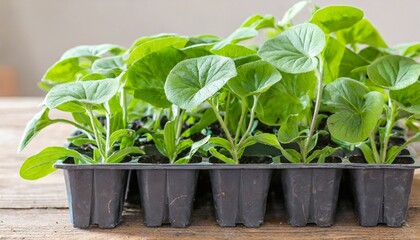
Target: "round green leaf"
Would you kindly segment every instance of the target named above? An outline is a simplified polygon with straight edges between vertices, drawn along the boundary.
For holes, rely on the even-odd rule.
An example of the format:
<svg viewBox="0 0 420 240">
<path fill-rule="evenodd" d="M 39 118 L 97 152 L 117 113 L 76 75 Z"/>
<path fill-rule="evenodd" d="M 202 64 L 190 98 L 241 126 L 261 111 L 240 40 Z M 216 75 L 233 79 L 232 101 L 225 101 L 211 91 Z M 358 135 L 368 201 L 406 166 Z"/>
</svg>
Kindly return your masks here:
<svg viewBox="0 0 420 240">
<path fill-rule="evenodd" d="M 182 48 L 186 45 L 188 41 L 188 37 L 176 36 L 170 36 L 166 37 L 158 38 L 150 40 L 149 40 L 140 44 L 130 52 L 130 53 L 127 60 L 127 64 L 130 65 L 134 63 L 145 56 L 149 54 L 171 46 L 175 48 Z"/>
<path fill-rule="evenodd" d="M 56 63 L 51 67 L 47 70 L 42 79 L 44 83 L 53 85 L 75 81 L 80 78 L 90 73 L 91 73 L 91 67 L 94 61 L 99 58 L 94 56 L 90 56 L 88 57 L 80 57 L 68 58 L 60 61 Z"/>
<path fill-rule="evenodd" d="M 376 85 L 383 88 L 392 90 L 396 90 L 405 88 L 415 83 L 419 79 L 420 73 L 420 64 L 413 60 L 405 57 L 393 55 L 389 55 L 380 58 L 371 64 L 368 68 L 368 75 L 370 80 Z"/>
<path fill-rule="evenodd" d="M 259 120 L 268 125 L 279 125 L 286 121 L 291 116 L 297 116 L 300 118 L 310 109 L 312 100 L 311 100 L 317 81 L 314 72 L 307 72 L 309 73 L 297 74 L 292 74 L 282 73 L 282 80 L 276 83 L 259 97 L 257 108 L 257 116 Z"/>
<path fill-rule="evenodd" d="M 119 81 L 115 79 L 104 79 L 106 80 L 88 81 L 74 82 L 58 85 L 52 88 L 46 97 L 44 103 L 48 108 L 53 109 L 58 107 L 63 104 L 70 102 L 75 102 L 85 104 L 101 104 L 106 102 L 112 98 L 119 90 Z"/>
<path fill-rule="evenodd" d="M 211 50 L 211 52 L 217 55 L 233 58 L 237 58 L 256 54 L 256 51 L 247 47 L 240 45 L 232 44 L 228 44 L 223 47 L 223 48 L 215 50 Z"/>
<path fill-rule="evenodd" d="M 257 30 L 264 28 L 274 28 L 275 25 L 274 20 L 275 20 L 274 16 L 270 15 L 266 15 L 256 14 L 251 16 L 247 19 L 245 21 L 241 26 L 242 27 L 249 27 L 254 29 Z"/>
<path fill-rule="evenodd" d="M 150 54 L 144 57 L 129 67 L 127 74 L 126 87 L 135 90 L 135 97 L 140 99 L 153 105 L 160 108 L 166 108 L 171 106 L 171 103 L 167 100 L 164 89 L 166 78 L 173 67 L 185 58 L 185 54 L 181 51 L 171 47 L 170 47 Z"/>
<path fill-rule="evenodd" d="M 351 27 L 362 19 L 364 15 L 363 11 L 357 8 L 350 6 L 327 6 L 329 7 L 322 8 L 316 11 L 309 22 L 316 24 L 326 33 L 330 33 L 343 29 Z"/>
<path fill-rule="evenodd" d="M 258 52 L 258 55 L 264 60 L 272 64 L 283 72 L 292 73 L 302 73 L 314 70 L 318 65 L 318 60 L 317 58 L 323 50 L 326 44 L 325 35 L 323 31 L 316 25 L 309 23 L 304 23 L 290 28 L 276 37 L 266 41 L 261 47 Z"/>
<path fill-rule="evenodd" d="M 62 56 L 60 60 L 69 59 L 67 58 L 81 57 L 86 56 L 84 57 L 93 56 L 100 57 L 108 53 L 112 55 L 118 55 L 124 52 L 125 51 L 123 47 L 117 45 L 111 44 L 101 44 L 99 45 L 83 45 L 72 48 L 66 51 Z"/>
<path fill-rule="evenodd" d="M 327 85 L 326 85 L 324 93 L 324 104 L 335 113 L 329 117 L 327 121 L 328 128 L 332 136 L 339 140 L 352 143 L 364 142 L 370 135 L 377 123 L 383 110 L 384 100 L 382 94 L 374 91 L 370 92 L 368 88 L 360 82 L 347 78 L 341 78 Z"/>
<path fill-rule="evenodd" d="M 279 71 L 270 64 L 264 61 L 257 61 L 241 65 L 237 70 L 237 76 L 228 81 L 228 85 L 233 92 L 239 96 L 244 97 L 259 94 L 264 92 L 268 90 L 271 86 L 280 81 L 282 77 Z"/>
<path fill-rule="evenodd" d="M 236 76 L 236 72 L 235 65 L 232 59 L 219 56 L 206 56 L 202 57 L 185 60 L 179 63 L 173 68 L 169 74 L 166 82 L 164 88 L 168 100 L 178 106 L 184 109 L 191 109 L 199 105 L 211 97 L 225 85 L 229 79 Z"/>
<path fill-rule="evenodd" d="M 375 27 L 366 19 L 362 19 L 353 26 L 349 28 L 338 31 L 335 33 L 339 41 L 346 45 L 352 45 L 357 43 L 361 44 L 365 44 L 374 47 L 378 47 L 387 48 L 387 45 Z"/>
<path fill-rule="evenodd" d="M 256 37 L 258 34 L 257 30 L 253 29 L 255 28 L 247 27 L 241 27 L 235 31 L 230 35 L 224 39 L 214 45 L 213 50 L 218 50 L 231 43 L 234 44 L 244 40 L 250 39 Z"/>
<path fill-rule="evenodd" d="M 390 98 L 397 102 L 399 106 L 400 106 L 405 110 L 411 113 L 418 114 L 420 114 L 420 82 L 416 82 L 408 87 L 400 90 L 394 90 L 390 91 Z"/>
</svg>

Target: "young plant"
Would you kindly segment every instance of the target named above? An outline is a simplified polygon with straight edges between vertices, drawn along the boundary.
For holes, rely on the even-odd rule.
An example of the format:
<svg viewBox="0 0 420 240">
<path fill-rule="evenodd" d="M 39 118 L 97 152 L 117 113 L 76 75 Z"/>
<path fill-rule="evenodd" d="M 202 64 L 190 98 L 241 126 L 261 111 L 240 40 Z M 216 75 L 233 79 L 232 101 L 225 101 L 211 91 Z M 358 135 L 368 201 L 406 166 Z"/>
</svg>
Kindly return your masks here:
<svg viewBox="0 0 420 240">
<path fill-rule="evenodd" d="M 205 137 L 197 142 L 194 142 L 190 139 L 183 139 L 181 134 L 183 122 L 184 115 L 182 109 L 175 118 L 175 119 L 166 123 L 163 130 L 152 134 L 147 134 L 154 142 L 159 152 L 164 156 L 168 158 L 171 164 L 184 164 L 189 163 L 191 159 L 194 155 L 199 149 L 201 147 L 208 142 L 210 136 Z M 187 150 L 188 148 L 189 150 L 184 157 L 179 157 L 179 155 Z"/>
<path fill-rule="evenodd" d="M 280 121 L 280 127 L 277 139 L 274 135 L 266 134 L 259 136 L 257 140 L 263 143 L 271 145 L 278 148 L 286 159 L 293 163 L 307 163 L 316 159 L 320 162 L 324 161 L 326 157 L 333 153 L 337 149 L 327 146 L 321 150 L 312 151 L 317 143 L 319 134 L 326 134 L 322 131 L 317 131 L 317 125 L 319 122 L 319 111 L 321 102 L 323 85 L 323 60 L 321 56 L 326 44 L 325 35 L 320 28 L 313 24 L 309 23 L 305 23 L 289 28 L 276 37 L 265 42 L 259 50 L 258 55 L 265 60 L 270 63 L 283 72 L 294 75 L 289 75 L 285 74 L 284 84 L 280 84 L 270 93 L 278 96 L 282 93 L 288 93 L 291 99 L 280 103 L 278 97 L 272 101 L 279 101 L 277 105 L 286 104 L 286 111 L 278 115 L 272 114 L 274 120 L 268 120 L 268 122 L 276 123 Z M 271 101 L 267 99 L 261 107 L 260 114 L 260 118 L 263 122 L 267 122 L 266 114 L 270 115 Z M 280 143 L 289 143 L 294 141 L 299 147 L 299 152 L 293 149 L 284 149 Z M 311 108 L 310 93 L 316 90 L 315 106 L 312 113 Z M 312 89 L 307 88 L 311 85 L 311 81 L 316 81 L 316 86 Z M 297 101 L 299 104 L 293 103 L 288 105 L 290 101 Z M 305 86 L 301 86 L 302 82 L 309 83 Z M 306 106 L 302 106 L 301 101 L 305 101 Z"/>
<path fill-rule="evenodd" d="M 136 147 L 132 147 L 134 131 L 127 129 L 119 129 L 112 125 L 119 121 L 112 121 L 113 117 L 112 109 L 116 108 L 114 100 L 120 87 L 119 81 L 115 79 L 103 79 L 105 80 L 72 82 L 58 85 L 53 87 L 46 96 L 44 103 L 46 109 L 39 115 L 34 118 L 28 125 L 22 141 L 21 148 L 23 148 L 33 137 L 38 132 L 47 126 L 57 122 L 64 122 L 69 123 L 77 127 L 84 132 L 82 135 L 73 139 L 73 143 L 78 145 L 89 144 L 93 149 L 93 155 L 92 157 L 64 147 L 49 147 L 34 155 L 26 159 L 21 167 L 20 174 L 24 179 L 38 179 L 56 170 L 51 166 L 57 161 L 72 157 L 76 165 L 78 164 L 119 163 L 124 157 L 130 154 L 143 154 L 142 150 Z M 47 111 L 71 104 L 72 107 L 79 117 L 76 121 L 57 119 L 59 120 L 50 120 Z M 105 129 L 94 114 L 94 111 L 104 111 L 106 120 Z M 88 127 L 83 125 L 87 122 L 91 123 Z M 87 119 L 82 116 L 87 116 Z"/>
<path fill-rule="evenodd" d="M 258 61 L 244 64 L 236 69 L 233 59 L 225 57 L 212 55 L 186 60 L 181 62 L 172 69 L 165 85 L 165 91 L 168 99 L 176 105 L 183 109 L 192 109 L 197 107 L 204 102 L 208 103 L 212 109 L 227 139 L 219 137 L 214 137 L 209 140 L 214 145 L 222 148 L 228 153 L 227 156 L 219 152 L 214 148 L 210 148 L 210 153 L 224 162 L 234 164 L 238 164 L 244 150 L 250 143 L 247 139 L 250 135 L 251 128 L 254 122 L 256 108 L 260 95 L 281 79 L 280 73 L 273 67 L 269 64 L 263 61 Z M 235 130 L 231 132 L 228 127 L 229 117 L 229 106 L 225 106 L 224 116 L 222 116 L 220 110 L 222 98 L 221 97 L 223 87 L 227 84 L 228 88 L 224 90 L 229 96 L 226 105 L 230 104 L 234 97 L 238 97 L 241 110 L 240 118 Z M 250 117 L 245 131 L 241 134 L 242 127 L 249 113 Z M 248 108 L 248 98 L 251 98 L 251 109 Z"/>
<path fill-rule="evenodd" d="M 371 96 L 376 95 L 377 103 L 373 106 L 366 106 L 366 117 L 370 118 L 369 127 L 365 128 L 358 138 L 353 138 L 347 133 L 334 130 L 342 124 L 349 123 L 348 119 L 356 117 L 358 113 L 354 112 L 343 118 L 337 118 L 336 122 L 332 121 L 327 124 L 333 137 L 346 142 L 353 143 L 362 150 L 364 156 L 367 162 L 373 164 L 391 164 L 402 150 L 409 144 L 420 140 L 420 134 L 418 133 L 399 146 L 390 146 L 389 144 L 393 134 L 392 129 L 400 118 L 407 117 L 413 117 L 419 113 L 418 108 L 419 104 L 418 95 L 419 86 L 417 81 L 420 75 L 420 64 L 411 59 L 405 57 L 392 55 L 379 58 L 368 67 L 368 81 L 375 85 L 377 89 L 381 89 L 381 93 L 371 92 L 363 85 L 365 93 Z M 368 101 L 370 98 L 359 96 L 359 98 L 352 99 L 348 99 L 348 103 L 352 103 L 354 105 L 357 100 L 362 98 Z M 328 93 L 333 96 L 337 95 L 337 90 L 326 87 Z M 356 128 L 354 126 L 347 131 L 354 133 L 360 132 L 360 127 Z M 367 113 L 373 111 L 384 114 L 381 119 L 375 114 Z M 387 101 L 381 100 L 383 95 Z M 339 114 L 337 111 L 333 116 Z"/>
<path fill-rule="evenodd" d="M 391 164 L 402 150 L 409 144 L 420 140 L 420 134 L 418 133 L 399 146 L 389 146 L 390 140 L 393 135 L 392 129 L 400 118 L 409 116 L 409 118 L 419 113 L 418 108 L 420 103 L 417 90 L 420 90 L 418 82 L 420 75 L 420 64 L 411 59 L 405 57 L 392 55 L 379 58 L 368 67 L 368 73 L 369 81 L 381 90 L 382 94 L 372 92 L 366 93 L 370 95 L 377 95 L 376 99 L 381 98 L 384 94 L 387 104 L 383 101 L 372 106 L 366 106 L 371 111 L 384 112 L 384 116 L 380 121 L 372 118 L 369 124 L 371 128 L 366 128 L 364 134 L 357 138 L 352 138 L 342 132 L 334 132 L 334 124 L 338 125 L 348 123 L 348 117 L 354 118 L 357 113 L 350 114 L 346 119 L 342 119 L 333 124 L 332 122 L 328 124 L 332 135 L 336 138 L 340 140 L 352 143 L 357 143 L 357 147 L 361 149 L 365 158 L 368 163 L 385 164 Z M 353 125 L 352 133 L 359 132 L 359 129 L 354 129 Z M 335 89 L 328 91 L 335 95 Z M 348 101 L 353 104 L 356 99 L 352 99 Z M 374 114 L 366 114 L 371 118 Z M 379 139 L 375 138 L 378 134 Z"/>
</svg>

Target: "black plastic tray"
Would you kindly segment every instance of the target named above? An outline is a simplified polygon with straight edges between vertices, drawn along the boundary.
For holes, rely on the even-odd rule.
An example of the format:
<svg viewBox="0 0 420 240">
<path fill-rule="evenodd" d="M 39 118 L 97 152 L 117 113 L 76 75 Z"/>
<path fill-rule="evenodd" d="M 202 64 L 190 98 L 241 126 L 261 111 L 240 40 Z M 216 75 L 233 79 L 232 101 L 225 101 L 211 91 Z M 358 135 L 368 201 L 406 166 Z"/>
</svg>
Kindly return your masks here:
<svg viewBox="0 0 420 240">
<path fill-rule="evenodd" d="M 226 169 L 285 169 L 308 168 L 330 168 L 353 169 L 415 169 L 420 168 L 420 161 L 416 158 L 413 164 L 373 164 L 342 162 L 344 163 L 324 163 L 320 164 L 314 163 L 304 164 L 282 163 L 260 164 L 213 164 L 208 162 L 184 164 L 156 164 L 134 163 L 106 164 L 94 164 L 84 165 L 60 163 L 53 164 L 55 168 L 64 169 L 111 169 L 132 170 L 155 169 L 196 169 L 203 170 Z"/>
</svg>

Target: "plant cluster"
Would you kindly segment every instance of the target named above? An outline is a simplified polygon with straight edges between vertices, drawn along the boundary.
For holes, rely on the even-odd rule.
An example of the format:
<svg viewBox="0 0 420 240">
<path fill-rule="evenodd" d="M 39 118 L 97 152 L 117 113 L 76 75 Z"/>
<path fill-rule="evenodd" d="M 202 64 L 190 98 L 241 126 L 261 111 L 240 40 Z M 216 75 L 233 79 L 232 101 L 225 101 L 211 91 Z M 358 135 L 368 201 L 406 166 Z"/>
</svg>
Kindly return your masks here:
<svg viewBox="0 0 420 240">
<path fill-rule="evenodd" d="M 77 164 L 118 163 L 127 160 L 126 156 L 144 154 L 144 143 L 153 143 L 161 155 L 165 156 L 169 163 L 188 163 L 197 152 L 207 153 L 225 163 L 239 164 L 246 148 L 259 142 L 279 149 L 286 160 L 292 163 L 322 162 L 339 148 L 350 149 L 356 147 L 361 149 L 368 163 L 392 163 L 397 156 L 409 143 L 420 140 L 419 133 L 401 145 L 391 145 L 390 140 L 397 132 L 392 130 L 399 120 L 406 119 L 409 126 L 415 127 L 420 115 L 420 64 L 414 60 L 420 55 L 420 43 L 389 47 L 361 10 L 350 6 L 315 7 L 310 19 L 303 24 L 292 25 L 292 19 L 303 9 L 308 7 L 307 0 L 296 3 L 278 23 L 273 16 L 256 14 L 250 17 L 226 39 L 211 35 L 187 37 L 175 34 L 163 34 L 138 38 L 129 49 L 110 44 L 76 47 L 69 50 L 45 73 L 39 85 L 47 94 L 41 111 L 28 124 L 20 146 L 21 151 L 39 131 L 55 123 L 71 124 L 80 131 L 69 138 L 69 147 L 49 147 L 25 160 L 21 168 L 21 176 L 27 179 L 36 179 L 56 170 L 51 166 L 58 160 L 71 159 Z M 48 114 L 54 108 L 71 114 L 73 119 L 51 119 Z M 263 31 L 266 37 L 261 45 L 246 44 L 242 41 L 256 38 Z M 320 139 L 332 140 L 322 145 Z M 290 142 L 296 148 L 288 148 Z"/>
</svg>

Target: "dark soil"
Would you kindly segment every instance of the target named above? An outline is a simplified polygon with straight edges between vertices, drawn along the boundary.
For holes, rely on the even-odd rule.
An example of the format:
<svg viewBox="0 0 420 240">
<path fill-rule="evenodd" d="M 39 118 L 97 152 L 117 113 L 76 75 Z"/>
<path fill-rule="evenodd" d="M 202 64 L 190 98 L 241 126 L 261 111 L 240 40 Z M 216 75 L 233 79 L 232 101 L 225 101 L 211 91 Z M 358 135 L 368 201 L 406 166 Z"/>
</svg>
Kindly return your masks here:
<svg viewBox="0 0 420 240">
<path fill-rule="evenodd" d="M 267 156 L 241 156 L 243 157 L 239 160 L 240 164 L 271 164 L 272 162 L 272 158 Z M 219 164 L 224 164 L 224 162 L 214 157 L 211 157 L 209 160 L 210 163 Z"/>
<path fill-rule="evenodd" d="M 340 157 L 339 157 L 330 156 L 325 158 L 325 163 L 341 163 L 342 161 Z M 281 156 L 280 158 L 280 162 L 283 163 L 290 163 L 285 157 Z M 319 159 L 315 159 L 309 163 L 313 164 L 317 164 L 318 160 Z"/>
<path fill-rule="evenodd" d="M 410 157 L 397 157 L 392 164 L 412 164 L 414 163 L 414 159 Z M 351 163 L 363 163 L 368 164 L 363 156 L 352 156 L 348 158 Z"/>
<path fill-rule="evenodd" d="M 139 158 L 139 163 L 144 163 L 161 164 L 168 164 L 170 163 L 169 159 L 162 155 L 144 155 Z M 203 159 L 199 156 L 193 156 L 190 161 L 190 163 L 200 163 L 202 160 Z"/>
</svg>

